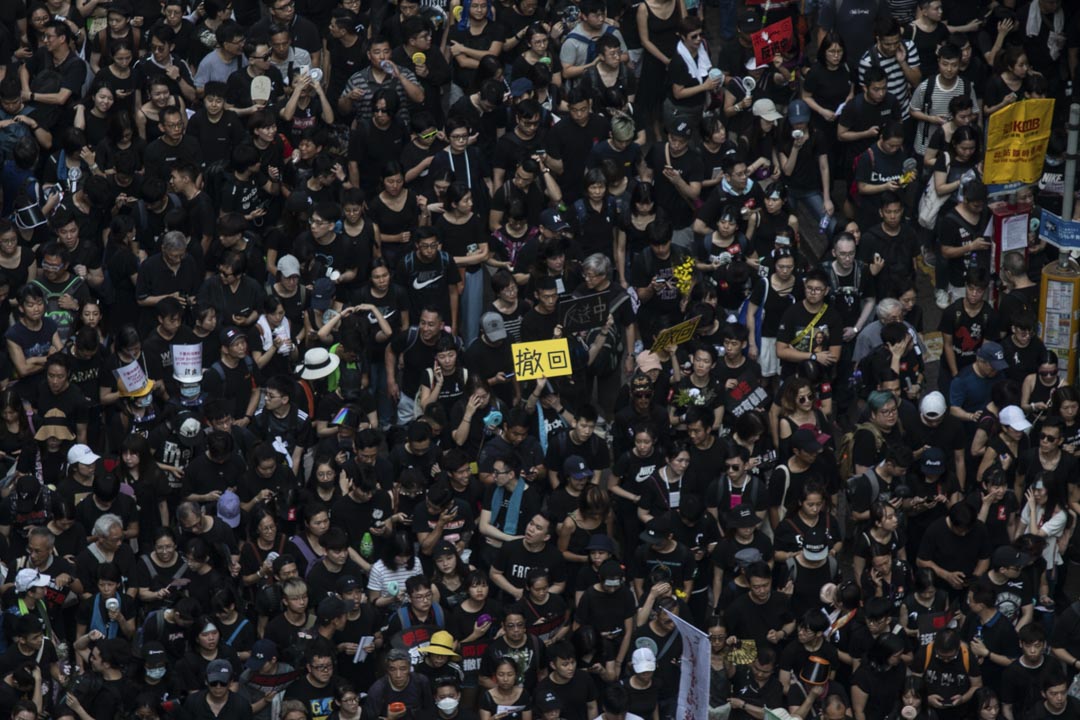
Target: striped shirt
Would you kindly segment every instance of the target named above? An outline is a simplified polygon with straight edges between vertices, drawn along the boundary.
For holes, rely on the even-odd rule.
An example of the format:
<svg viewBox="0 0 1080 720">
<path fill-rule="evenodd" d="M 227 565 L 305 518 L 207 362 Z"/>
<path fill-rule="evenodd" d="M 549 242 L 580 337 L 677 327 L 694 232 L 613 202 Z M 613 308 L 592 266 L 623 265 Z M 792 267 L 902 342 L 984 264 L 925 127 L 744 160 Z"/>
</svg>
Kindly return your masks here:
<svg viewBox="0 0 1080 720">
<path fill-rule="evenodd" d="M 911 88 L 899 63 L 894 56 L 886 57 L 882 56 L 875 44 L 863 55 L 859 62 L 859 83 L 865 86 L 865 74 L 871 67 L 880 66 L 887 76 L 887 92 L 900 104 L 903 120 L 907 120 L 909 116 L 909 106 L 911 94 Z M 909 40 L 901 40 L 906 52 L 907 64 L 911 67 L 916 69 L 920 66 L 917 47 Z"/>
<path fill-rule="evenodd" d="M 962 94 L 966 91 L 973 101 L 977 103 L 971 83 L 961 78 L 956 78 L 954 86 L 947 90 L 942 87 L 940 78 L 935 75 L 922 81 L 912 95 L 910 107 L 918 111 L 934 116 L 947 116 L 949 104 L 953 98 Z M 926 151 L 932 129 L 930 124 L 920 121 L 917 127 L 914 147 L 916 154 L 921 155 Z M 932 80 L 935 84 L 930 94 L 930 107 L 926 109 L 926 94 L 928 90 L 928 85 Z"/>
</svg>

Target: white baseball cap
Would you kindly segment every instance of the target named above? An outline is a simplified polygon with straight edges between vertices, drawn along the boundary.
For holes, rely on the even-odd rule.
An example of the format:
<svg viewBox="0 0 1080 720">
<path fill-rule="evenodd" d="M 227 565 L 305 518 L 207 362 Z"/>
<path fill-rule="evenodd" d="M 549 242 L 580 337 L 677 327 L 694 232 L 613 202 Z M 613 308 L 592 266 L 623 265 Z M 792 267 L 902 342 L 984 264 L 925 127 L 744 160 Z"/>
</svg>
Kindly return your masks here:
<svg viewBox="0 0 1080 720">
<path fill-rule="evenodd" d="M 95 453 L 86 444 L 75 444 L 68 450 L 67 457 L 67 461 L 69 465 L 79 463 L 77 464 L 93 465 L 101 459 L 100 456 Z"/>
<path fill-rule="evenodd" d="M 47 587 L 51 582 L 51 576 L 41 573 L 35 569 L 31 568 L 23 568 L 17 573 L 15 581 L 15 587 L 16 593 L 24 593 L 34 587 Z"/>
<path fill-rule="evenodd" d="M 1027 432 L 1032 426 L 1025 416 L 1021 408 L 1015 405 L 1012 405 L 1004 407 L 999 414 L 999 420 L 1001 424 L 1019 432 Z"/>
<path fill-rule="evenodd" d="M 945 414 L 947 410 L 947 404 L 942 393 L 938 391 L 934 391 L 927 394 L 922 400 L 920 404 L 920 414 L 933 420 L 938 418 Z"/>
<path fill-rule="evenodd" d="M 636 649 L 633 653 L 631 662 L 634 672 L 638 673 L 654 671 L 656 668 L 656 658 L 654 652 L 650 649 L 646 647 Z"/>
</svg>

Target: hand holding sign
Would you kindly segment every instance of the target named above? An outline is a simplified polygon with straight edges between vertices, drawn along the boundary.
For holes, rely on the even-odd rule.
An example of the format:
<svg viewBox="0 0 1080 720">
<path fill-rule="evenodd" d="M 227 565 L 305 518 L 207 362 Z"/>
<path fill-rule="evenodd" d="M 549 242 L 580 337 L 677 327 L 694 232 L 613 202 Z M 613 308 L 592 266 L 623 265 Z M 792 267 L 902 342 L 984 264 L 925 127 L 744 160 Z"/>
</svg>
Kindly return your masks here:
<svg viewBox="0 0 1080 720">
<path fill-rule="evenodd" d="M 789 17 L 774 23 L 751 35 L 751 39 L 757 66 L 769 65 L 775 56 L 790 52 L 795 46 L 793 20 Z"/>
</svg>

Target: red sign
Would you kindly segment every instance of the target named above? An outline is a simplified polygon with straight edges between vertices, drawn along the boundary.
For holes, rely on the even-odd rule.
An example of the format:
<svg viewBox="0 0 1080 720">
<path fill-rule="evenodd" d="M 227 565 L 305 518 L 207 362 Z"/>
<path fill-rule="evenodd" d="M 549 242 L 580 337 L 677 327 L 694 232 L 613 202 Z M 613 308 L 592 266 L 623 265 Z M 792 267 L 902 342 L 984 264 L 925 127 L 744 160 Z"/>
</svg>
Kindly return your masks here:
<svg viewBox="0 0 1080 720">
<path fill-rule="evenodd" d="M 792 19 L 789 17 L 772 24 L 755 33 L 751 37 L 755 58 L 758 65 L 770 65 L 775 55 L 794 50 L 795 46 L 794 30 Z"/>
</svg>

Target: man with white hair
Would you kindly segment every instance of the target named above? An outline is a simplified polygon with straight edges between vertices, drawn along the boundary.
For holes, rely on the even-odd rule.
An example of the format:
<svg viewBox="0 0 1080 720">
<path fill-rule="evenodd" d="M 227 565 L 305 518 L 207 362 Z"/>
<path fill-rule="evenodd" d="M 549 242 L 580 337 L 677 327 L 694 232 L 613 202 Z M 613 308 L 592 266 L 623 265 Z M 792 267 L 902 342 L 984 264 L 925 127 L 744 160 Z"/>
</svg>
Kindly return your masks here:
<svg viewBox="0 0 1080 720">
<path fill-rule="evenodd" d="M 124 542 L 124 525 L 120 517 L 111 513 L 107 513 L 98 518 L 92 529 L 92 541 L 76 558 L 76 575 L 83 585 L 82 599 L 86 599 L 94 595 L 89 590 L 97 587 L 97 571 L 100 564 L 108 562 L 115 563 L 120 570 L 125 586 L 127 580 L 134 577 L 136 558 L 129 544 Z"/>
</svg>

